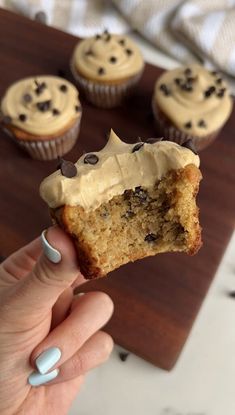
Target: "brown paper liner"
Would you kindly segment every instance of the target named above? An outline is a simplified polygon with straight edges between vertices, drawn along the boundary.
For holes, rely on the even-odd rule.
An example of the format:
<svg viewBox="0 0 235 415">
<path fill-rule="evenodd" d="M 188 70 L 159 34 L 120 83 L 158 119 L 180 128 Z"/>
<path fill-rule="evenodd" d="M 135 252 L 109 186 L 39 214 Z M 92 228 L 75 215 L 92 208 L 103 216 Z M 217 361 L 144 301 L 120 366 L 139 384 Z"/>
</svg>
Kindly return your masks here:
<svg viewBox="0 0 235 415">
<path fill-rule="evenodd" d="M 113 108 L 119 106 L 127 96 L 129 96 L 142 76 L 143 70 L 139 73 L 131 78 L 120 83 L 111 85 L 99 83 L 94 81 L 88 80 L 77 73 L 76 69 L 73 62 L 71 60 L 70 66 L 72 74 L 74 78 L 78 85 L 79 90 L 83 91 L 88 101 L 94 105 L 101 108 Z"/>
<path fill-rule="evenodd" d="M 9 129 L 5 128 L 4 129 L 14 140 L 19 146 L 29 153 L 29 154 L 33 159 L 42 160 L 52 160 L 69 152 L 75 144 L 76 140 L 77 140 L 80 127 L 80 123 L 81 117 L 67 130 L 67 131 L 60 135 L 52 139 L 48 140 L 38 140 L 32 141 L 22 140 L 14 136 L 12 132 Z"/>
<path fill-rule="evenodd" d="M 182 144 L 190 139 L 191 139 L 193 143 L 196 150 L 200 151 L 209 146 L 217 137 L 220 131 L 220 129 L 210 134 L 203 136 L 196 136 L 185 132 L 179 129 L 175 126 L 170 121 L 157 106 L 155 100 L 152 100 L 152 108 L 154 116 L 156 122 L 158 127 L 160 127 L 162 135 L 166 139 L 177 143 L 181 145 Z"/>
</svg>

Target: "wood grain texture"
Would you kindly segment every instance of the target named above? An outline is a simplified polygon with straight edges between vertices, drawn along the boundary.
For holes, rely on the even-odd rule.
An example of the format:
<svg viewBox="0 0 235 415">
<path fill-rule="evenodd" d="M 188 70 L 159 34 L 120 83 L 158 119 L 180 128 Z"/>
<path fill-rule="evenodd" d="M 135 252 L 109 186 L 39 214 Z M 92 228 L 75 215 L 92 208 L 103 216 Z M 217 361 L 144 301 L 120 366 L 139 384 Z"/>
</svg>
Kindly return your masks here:
<svg viewBox="0 0 235 415">
<path fill-rule="evenodd" d="M 199 309 L 210 285 L 234 227 L 235 211 L 235 145 L 234 141 L 235 117 L 234 113 L 215 143 L 201 154 L 201 167 L 204 178 L 201 185 L 199 199 L 204 245 L 197 256 L 191 257 L 181 254 L 164 254 L 126 265 L 102 280 L 88 283 L 81 291 L 100 289 L 110 294 L 115 303 L 115 313 L 106 330 L 112 334 L 116 342 L 131 351 L 160 367 L 169 370 L 173 367 L 188 336 Z M 2 131 L 0 137 L 0 256 L 5 257 L 35 237 L 50 224 L 48 209 L 38 195 L 38 187 L 43 178 L 55 170 L 56 161 L 46 162 L 34 161 L 14 144 Z M 9 84 L 22 77 L 41 74 L 56 74 L 62 70 L 70 80 L 68 65 L 70 56 L 77 38 L 2 10 L 0 10 L 0 90 L 1 96 Z M 82 101 L 83 109 L 81 132 L 76 146 L 65 158 L 74 161 L 85 151 L 99 150 L 106 143 L 106 135 L 112 127 L 119 136 L 130 142 L 135 142 L 138 136 L 145 138 L 156 136 L 150 106 L 154 82 L 161 70 L 147 64 L 142 80 L 133 97 L 123 107 L 112 110 L 99 110 Z"/>
</svg>

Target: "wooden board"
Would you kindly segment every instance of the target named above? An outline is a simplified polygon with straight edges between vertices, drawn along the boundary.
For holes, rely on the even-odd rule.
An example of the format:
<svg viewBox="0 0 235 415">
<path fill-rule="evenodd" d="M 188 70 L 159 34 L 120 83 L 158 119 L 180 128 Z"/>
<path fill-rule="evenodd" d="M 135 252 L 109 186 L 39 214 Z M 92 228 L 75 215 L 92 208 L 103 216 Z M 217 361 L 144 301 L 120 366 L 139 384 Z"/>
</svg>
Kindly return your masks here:
<svg viewBox="0 0 235 415">
<path fill-rule="evenodd" d="M 89 283 L 84 289 L 100 289 L 109 293 L 115 302 L 115 313 L 107 328 L 117 343 L 156 365 L 167 370 L 171 369 L 176 361 L 188 336 L 199 309 L 210 285 L 234 227 L 235 211 L 235 144 L 234 140 L 235 122 L 234 113 L 217 142 L 201 154 L 201 163 L 204 179 L 201 186 L 199 199 L 204 245 L 197 256 L 191 257 L 181 254 L 164 254 L 124 266 L 105 279 Z M 55 169 L 56 162 L 42 162 L 32 160 L 15 145 L 2 131 L 0 137 L 0 256 L 6 256 L 36 236 L 50 224 L 48 209 L 38 195 L 38 188 L 41 180 Z M 5 11 L 0 11 L 0 94 L 12 82 L 22 77 L 41 74 L 57 74 L 62 71 L 68 76 L 68 66 L 69 58 L 77 39 L 67 34 L 52 29 Z M 75 161 L 85 151 L 99 150 L 106 143 L 106 136 L 112 126 L 119 136 L 131 142 L 135 142 L 138 136 L 145 138 L 156 136 L 150 108 L 151 96 L 155 79 L 162 70 L 147 64 L 143 78 L 133 98 L 123 107 L 113 110 L 99 110 L 83 102 L 83 115 L 81 133 L 76 146 L 65 158 Z"/>
</svg>

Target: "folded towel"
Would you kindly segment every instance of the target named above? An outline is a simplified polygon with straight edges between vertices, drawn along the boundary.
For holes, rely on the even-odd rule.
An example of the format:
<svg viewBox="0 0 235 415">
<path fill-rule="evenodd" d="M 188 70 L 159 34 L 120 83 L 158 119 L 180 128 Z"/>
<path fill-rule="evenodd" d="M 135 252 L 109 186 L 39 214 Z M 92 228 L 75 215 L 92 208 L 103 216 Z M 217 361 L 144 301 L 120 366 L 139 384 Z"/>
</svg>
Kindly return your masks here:
<svg viewBox="0 0 235 415">
<path fill-rule="evenodd" d="M 23 14 L 82 37 L 91 36 L 105 28 L 116 33 L 121 33 L 135 29 L 153 44 L 182 63 L 199 61 L 235 77 L 235 0 L 111 0 L 65 0 L 0 0 L 0 6 L 9 8 Z"/>
</svg>

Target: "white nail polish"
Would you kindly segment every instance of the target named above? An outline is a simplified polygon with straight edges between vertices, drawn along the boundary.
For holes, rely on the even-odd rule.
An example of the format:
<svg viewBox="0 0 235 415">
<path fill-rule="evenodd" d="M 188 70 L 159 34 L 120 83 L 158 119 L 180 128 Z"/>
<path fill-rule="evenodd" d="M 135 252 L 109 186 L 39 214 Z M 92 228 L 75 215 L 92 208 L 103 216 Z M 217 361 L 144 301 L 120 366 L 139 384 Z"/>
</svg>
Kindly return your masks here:
<svg viewBox="0 0 235 415">
<path fill-rule="evenodd" d="M 61 356 L 61 352 L 59 348 L 55 347 L 51 347 L 39 355 L 35 361 L 35 364 L 40 374 L 45 374 L 59 361 Z"/>
<path fill-rule="evenodd" d="M 62 257 L 61 256 L 60 252 L 56 249 L 52 247 L 49 243 L 46 238 L 46 234 L 47 230 L 44 230 L 41 235 L 43 250 L 48 259 L 52 262 L 56 264 L 60 262 Z"/>
<path fill-rule="evenodd" d="M 41 374 L 37 372 L 33 372 L 28 378 L 28 383 L 33 386 L 39 386 L 45 384 L 54 379 L 58 376 L 59 372 L 59 369 L 56 369 L 46 374 Z"/>
</svg>

